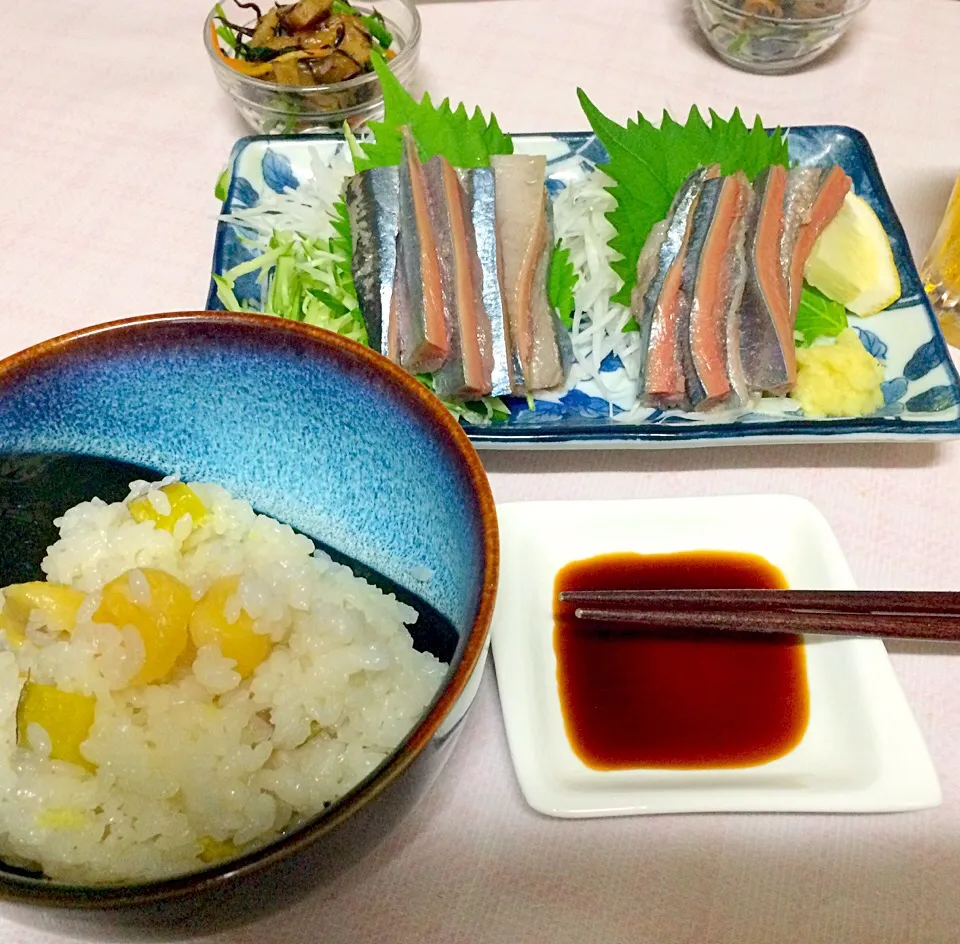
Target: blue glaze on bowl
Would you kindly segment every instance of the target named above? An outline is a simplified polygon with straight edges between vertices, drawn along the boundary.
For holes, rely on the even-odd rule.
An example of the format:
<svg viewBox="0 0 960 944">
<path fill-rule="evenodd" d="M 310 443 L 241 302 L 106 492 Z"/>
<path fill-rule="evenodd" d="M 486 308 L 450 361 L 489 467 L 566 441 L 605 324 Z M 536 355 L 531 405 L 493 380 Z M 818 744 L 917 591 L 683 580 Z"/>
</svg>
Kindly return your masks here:
<svg viewBox="0 0 960 944">
<path fill-rule="evenodd" d="M 341 341 L 327 343 L 317 331 L 291 330 L 274 319 L 199 316 L 192 319 L 157 320 L 93 332 L 37 357 L 23 368 L 0 369 L 0 452 L 61 451 L 112 456 L 197 480 L 210 480 L 251 501 L 255 507 L 365 563 L 422 596 L 464 632 L 474 621 L 484 573 L 483 523 L 473 485 L 465 473 L 461 453 L 391 375 L 370 366 L 377 360 Z M 432 572 L 430 580 L 417 580 L 424 568 Z"/>
<path fill-rule="evenodd" d="M 460 638 L 451 666 L 435 700 L 401 745 L 367 778 L 315 818 L 263 848 L 187 875 L 140 885 L 83 887 L 65 886 L 0 869 L 0 907 L 17 920 L 96 940 L 169 939 L 221 931 L 297 900 L 312 887 L 340 876 L 398 825 L 435 778 L 456 741 L 486 655 L 485 645 L 498 579 L 497 517 L 485 473 L 469 440 L 440 402 L 413 378 L 376 353 L 331 333 L 270 317 L 205 313 L 148 316 L 102 325 L 44 343 L 0 362 L 0 453 L 74 453 L 108 457 L 221 484 L 259 509 L 318 539 L 417 594 L 451 621 Z M 416 567 L 432 570 L 431 580 L 417 580 Z"/>
</svg>

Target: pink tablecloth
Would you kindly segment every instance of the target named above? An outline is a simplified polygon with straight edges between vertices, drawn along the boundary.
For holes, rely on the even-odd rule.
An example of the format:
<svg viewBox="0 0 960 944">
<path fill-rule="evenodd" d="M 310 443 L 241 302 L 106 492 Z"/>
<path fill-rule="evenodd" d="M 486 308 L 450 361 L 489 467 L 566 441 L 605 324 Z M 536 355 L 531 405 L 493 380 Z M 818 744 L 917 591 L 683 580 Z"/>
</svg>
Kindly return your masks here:
<svg viewBox="0 0 960 944">
<path fill-rule="evenodd" d="M 524 805 L 510 767 L 492 672 L 487 675 L 457 752 L 429 797 L 395 837 L 348 878 L 268 923 L 216 938 L 224 942 L 322 941 L 326 944 L 505 942 L 687 944 L 952 944 L 960 938 L 960 671 L 952 649 L 892 646 L 895 665 L 943 779 L 944 804 L 932 812 L 884 816 L 696 816 L 569 822 L 540 818 Z M 213 81 L 201 42 L 202 0 L 162 4 L 59 1 L 52 8 L 64 27 L 46 27 L 35 3 L 7 3 L 3 11 L 5 64 L 0 76 L 0 270 L 4 292 L 0 356 L 62 331 L 129 314 L 201 307 L 205 297 L 216 214 L 212 188 L 235 138 L 246 132 Z M 620 118 L 635 110 L 685 112 L 692 101 L 727 113 L 734 106 L 781 123 L 847 123 L 866 132 L 917 254 L 930 238 L 960 161 L 956 100 L 960 4 L 949 0 L 876 0 L 847 40 L 820 65 L 800 75 L 767 79 L 733 71 L 713 59 L 691 29 L 680 0 L 495 0 L 425 5 L 421 83 L 430 90 L 494 110 L 507 130 L 553 130 L 585 127 L 573 90 L 581 84 L 605 111 Z M 484 457 L 498 499 L 610 498 L 781 491 L 813 500 L 829 518 L 863 587 L 955 587 L 960 446 L 827 445 L 649 453 L 517 454 Z M 0 941 L 49 944 L 59 939 L 0 921 Z"/>
</svg>

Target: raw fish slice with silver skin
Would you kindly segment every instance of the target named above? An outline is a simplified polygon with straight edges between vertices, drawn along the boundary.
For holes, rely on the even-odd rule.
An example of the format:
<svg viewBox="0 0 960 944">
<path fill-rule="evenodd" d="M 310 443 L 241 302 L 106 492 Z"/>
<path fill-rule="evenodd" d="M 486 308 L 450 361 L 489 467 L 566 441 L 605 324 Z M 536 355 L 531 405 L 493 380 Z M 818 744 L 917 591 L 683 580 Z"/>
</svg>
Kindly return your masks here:
<svg viewBox="0 0 960 944">
<path fill-rule="evenodd" d="M 522 320 L 517 298 L 518 284 L 530 233 L 536 225 L 539 212 L 536 202 L 524 198 L 524 191 L 534 187 L 534 195 L 538 195 L 536 188 L 536 165 L 507 162 L 500 156 L 491 156 L 491 168 L 494 172 L 496 228 L 501 267 L 505 321 L 511 346 L 514 386 L 513 393 L 523 395 L 530 389 L 525 374 L 525 350 L 529 345 L 529 319 L 526 311 Z M 510 204 L 517 208 L 508 216 Z"/>
<path fill-rule="evenodd" d="M 637 326 L 639 337 L 638 349 L 639 361 L 639 375 L 642 380 L 649 339 L 651 319 L 645 308 L 644 299 L 658 273 L 660 251 L 666 236 L 670 220 L 669 218 L 654 225 L 647 237 L 638 258 L 636 283 L 631 293 L 631 313 Z"/>
<path fill-rule="evenodd" d="M 553 389 L 563 384 L 568 368 L 565 364 L 561 338 L 570 338 L 549 301 L 547 290 L 550 263 L 554 245 L 552 217 L 548 199 L 544 190 L 544 214 L 542 224 L 544 231 L 543 247 L 534 275 L 533 292 L 531 298 L 531 311 L 534 321 L 533 347 L 527 373 L 530 378 L 531 390 Z"/>
<path fill-rule="evenodd" d="M 394 285 L 397 265 L 397 242 L 399 207 L 399 175 L 397 167 L 377 167 L 356 174 L 346 182 L 345 200 L 350 220 L 353 247 L 351 270 L 370 344 L 384 354 L 388 353 Z"/>
<path fill-rule="evenodd" d="M 484 275 L 479 256 L 477 237 L 473 216 L 473 199 L 468 193 L 456 170 L 448 165 L 452 179 L 448 177 L 448 185 L 457 192 L 458 202 L 457 209 L 462 219 L 465 235 L 463 250 L 464 271 L 468 273 L 477 334 L 477 354 L 483 375 L 483 396 L 493 395 L 493 377 L 496 366 L 494 352 L 494 330 L 484 296 Z M 495 237 L 495 218 L 490 224 Z M 492 189 L 492 171 L 491 176 L 491 193 Z"/>
<path fill-rule="evenodd" d="M 438 154 L 422 166 L 431 222 L 436 242 L 440 271 L 443 305 L 451 351 L 445 363 L 434 376 L 434 390 L 441 397 L 483 397 L 491 392 L 492 360 L 490 356 L 490 325 L 479 295 L 479 284 L 475 282 L 474 247 L 470 217 L 465 211 L 462 189 L 456 173 L 446 158 Z"/>
<path fill-rule="evenodd" d="M 705 181 L 692 216 L 689 240 L 682 268 L 678 332 L 678 343 L 689 405 L 700 411 L 737 398 L 730 375 L 727 346 L 729 330 L 728 319 L 733 309 L 731 302 L 741 297 L 743 285 L 737 263 L 738 248 L 741 255 L 745 229 L 744 211 L 749 183 L 743 174 Z"/>
<path fill-rule="evenodd" d="M 553 320 L 553 314 L 546 292 L 546 277 L 550 250 L 546 208 L 545 174 L 546 158 L 541 155 L 494 155 L 491 159 L 495 183 L 497 229 L 502 261 L 504 297 L 511 342 L 519 360 L 525 388 L 513 391 L 519 394 L 556 387 L 565 380 Z"/>
<path fill-rule="evenodd" d="M 410 335 L 411 307 L 410 296 L 405 277 L 406 266 L 403 257 L 403 242 L 397 239 L 397 261 L 386 341 L 387 347 L 383 353 L 392 361 L 401 364 L 401 337 Z"/>
<path fill-rule="evenodd" d="M 685 207 L 688 212 L 698 190 L 706 176 L 706 168 L 698 168 L 684 182 L 673 201 L 667 218 L 652 227 L 639 256 L 637 267 L 637 283 L 633 290 L 631 298 L 631 310 L 640 330 L 641 349 L 645 351 L 649 340 L 650 316 L 669 266 L 675 260 L 682 238 L 682 233 L 678 234 L 677 225 L 674 221 L 677 211 Z"/>
<path fill-rule="evenodd" d="M 550 313 L 558 350 L 563 378 L 566 379 L 576 361 L 576 356 L 571 335 L 556 311 L 552 309 Z"/>
<path fill-rule="evenodd" d="M 780 249 L 781 266 L 790 296 L 790 308 L 794 318 L 796 313 L 793 303 L 794 293 L 799 301 L 799 287 L 793 284 L 791 278 L 791 262 L 801 227 L 807 220 L 821 182 L 822 169 L 814 167 L 797 167 L 788 172 L 783 204 L 784 225 Z"/>
<path fill-rule="evenodd" d="M 701 271 L 705 249 L 715 220 L 722 190 L 723 178 L 704 181 L 698 201 L 691 216 L 689 242 L 683 259 L 680 284 L 677 336 L 677 346 L 685 384 L 686 401 L 681 405 L 685 408 L 696 407 L 706 401 L 709 395 L 699 375 L 694 356 L 693 345 L 694 324 L 707 319 L 712 312 L 704 315 L 697 293 L 700 288 L 708 288 L 705 284 L 701 285 Z M 726 395 L 730 390 L 724 378 L 713 386 L 722 387 L 721 396 Z M 715 349 L 710 367 L 715 367 L 717 358 Z M 704 334 L 705 326 L 701 326 L 700 335 Z M 716 342 L 716 337 L 712 336 L 710 340 Z"/>
<path fill-rule="evenodd" d="M 782 166 L 776 165 L 762 171 L 754 183 L 755 198 L 747 225 L 746 246 L 746 280 L 741 304 L 740 341 L 741 362 L 750 392 L 768 392 L 781 395 L 792 389 L 796 380 L 796 363 L 792 321 L 790 317 L 788 293 L 780 262 L 780 250 L 783 228 L 782 212 L 786 181 L 786 171 Z"/>
<path fill-rule="evenodd" d="M 646 292 L 657 273 L 659 253 L 668 229 L 669 219 L 665 219 L 652 227 L 638 258 L 637 269 L 637 280 L 632 293 L 631 307 L 634 312 L 638 312 Z"/>
<path fill-rule="evenodd" d="M 465 192 L 465 201 L 472 224 L 476 262 L 479 270 L 478 283 L 480 287 L 482 305 L 490 326 L 490 352 L 492 360 L 491 394 L 495 396 L 509 395 L 515 387 L 509 335 L 505 316 L 500 271 L 501 267 L 496 227 L 494 174 L 491 167 L 457 171 Z"/>
<path fill-rule="evenodd" d="M 451 351 L 444 308 L 440 269 L 435 236 L 431 221 L 423 169 L 413 137 L 405 130 L 403 140 L 403 152 L 399 172 L 399 236 L 401 257 L 404 265 L 403 278 L 407 291 L 409 318 L 401 322 L 400 350 L 402 366 L 412 373 L 433 373 L 443 366 Z"/>
<path fill-rule="evenodd" d="M 556 310 L 549 302 L 549 297 L 546 288 L 549 281 L 549 267 L 552 261 L 553 251 L 556 244 L 553 205 L 549 198 L 545 200 L 546 206 L 547 239 L 546 248 L 543 259 L 544 265 L 544 297 L 548 303 L 549 313 L 559 359 L 562 378 L 562 382 L 566 380 L 576 360 L 571 334 L 564 324 Z"/>
<path fill-rule="evenodd" d="M 705 181 L 719 176 L 719 166 L 713 165 L 705 168 L 699 168 L 687 178 L 674 200 L 666 233 L 659 248 L 656 272 L 644 295 L 638 324 L 644 325 L 642 332 L 647 338 L 646 352 L 641 375 L 641 400 L 644 405 L 665 408 L 681 406 L 686 402 L 686 389 L 680 357 L 678 331 L 680 312 L 680 282 L 692 216 Z"/>
<path fill-rule="evenodd" d="M 804 267 L 818 237 L 839 212 L 852 186 L 851 180 L 838 165 L 825 168 L 811 168 L 790 170 L 784 201 L 784 233 L 781 242 L 781 263 L 789 292 L 791 325 L 795 322 L 802 288 Z"/>
<path fill-rule="evenodd" d="M 736 224 L 739 229 L 739 235 L 734 244 L 733 251 L 728 260 L 729 270 L 729 280 L 727 290 L 725 319 L 727 334 L 727 372 L 733 392 L 729 406 L 747 406 L 752 398 L 741 360 L 741 304 L 746 281 L 746 256 L 745 245 L 747 222 L 751 213 L 755 194 L 744 174 L 739 196 L 741 202 Z"/>
<path fill-rule="evenodd" d="M 648 358 L 654 309 L 670 265 L 675 261 L 683 236 L 682 221 L 675 220 L 678 212 L 688 213 L 707 174 L 706 168 L 699 168 L 690 175 L 681 187 L 674 199 L 667 219 L 653 226 L 638 259 L 638 279 L 631 296 L 631 311 L 637 324 L 640 336 L 638 347 L 640 354 L 639 375 L 642 392 Z"/>
</svg>

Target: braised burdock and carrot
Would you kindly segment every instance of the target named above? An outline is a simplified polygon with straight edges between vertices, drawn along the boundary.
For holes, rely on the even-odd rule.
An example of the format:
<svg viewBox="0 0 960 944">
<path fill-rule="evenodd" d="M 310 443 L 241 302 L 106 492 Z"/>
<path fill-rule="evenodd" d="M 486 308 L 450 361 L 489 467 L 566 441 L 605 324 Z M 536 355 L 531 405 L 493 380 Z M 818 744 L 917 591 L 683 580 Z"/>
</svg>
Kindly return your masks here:
<svg viewBox="0 0 960 944">
<path fill-rule="evenodd" d="M 265 12 L 254 2 L 236 2 L 237 7 L 255 12 L 256 20 L 250 25 L 233 23 L 218 4 L 211 25 L 213 45 L 225 63 L 241 74 L 282 85 L 312 87 L 343 82 L 372 71 L 372 56 L 378 52 L 390 59 L 393 55 L 393 39 L 382 16 L 375 9 L 369 12 L 358 10 L 344 0 L 300 0 L 294 3 L 276 5 Z M 221 48 L 220 40 L 227 46 L 226 52 Z"/>
</svg>

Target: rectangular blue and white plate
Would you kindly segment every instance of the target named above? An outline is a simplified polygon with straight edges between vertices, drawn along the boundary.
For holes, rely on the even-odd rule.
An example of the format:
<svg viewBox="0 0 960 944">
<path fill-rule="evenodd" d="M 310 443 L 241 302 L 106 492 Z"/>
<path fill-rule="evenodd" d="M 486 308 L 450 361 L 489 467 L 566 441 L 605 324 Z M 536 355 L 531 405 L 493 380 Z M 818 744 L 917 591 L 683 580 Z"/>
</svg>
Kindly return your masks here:
<svg viewBox="0 0 960 944">
<path fill-rule="evenodd" d="M 801 165 L 839 164 L 852 179 L 855 191 L 874 207 L 890 239 L 901 279 L 902 296 L 892 307 L 870 318 L 849 320 L 867 349 L 885 365 L 884 404 L 875 414 L 855 419 L 806 418 L 791 399 L 763 399 L 757 411 L 737 414 L 695 414 L 630 407 L 630 373 L 616 355 L 606 356 L 600 366 L 599 381 L 575 369 L 568 389 L 536 395 L 532 410 L 525 400 L 508 397 L 509 419 L 487 426 L 464 427 L 477 448 L 561 449 L 672 448 L 692 446 L 831 441 L 915 441 L 960 437 L 960 379 L 925 293 L 902 228 L 883 183 L 872 151 L 862 133 L 842 126 L 809 126 L 788 129 L 790 157 Z M 342 175 L 349 166 L 348 149 L 342 136 L 247 137 L 238 142 L 231 157 L 229 186 L 222 214 L 256 206 L 282 193 L 317 188 L 317 173 Z M 516 152 L 548 155 L 548 189 L 553 197 L 607 159 L 603 148 L 591 133 L 514 134 Z M 213 259 L 213 275 L 219 275 L 256 254 L 235 224 L 219 221 Z M 260 308 L 264 285 L 251 276 L 238 279 L 234 287 L 238 301 L 254 309 Z M 212 279 L 206 308 L 222 310 Z"/>
</svg>

